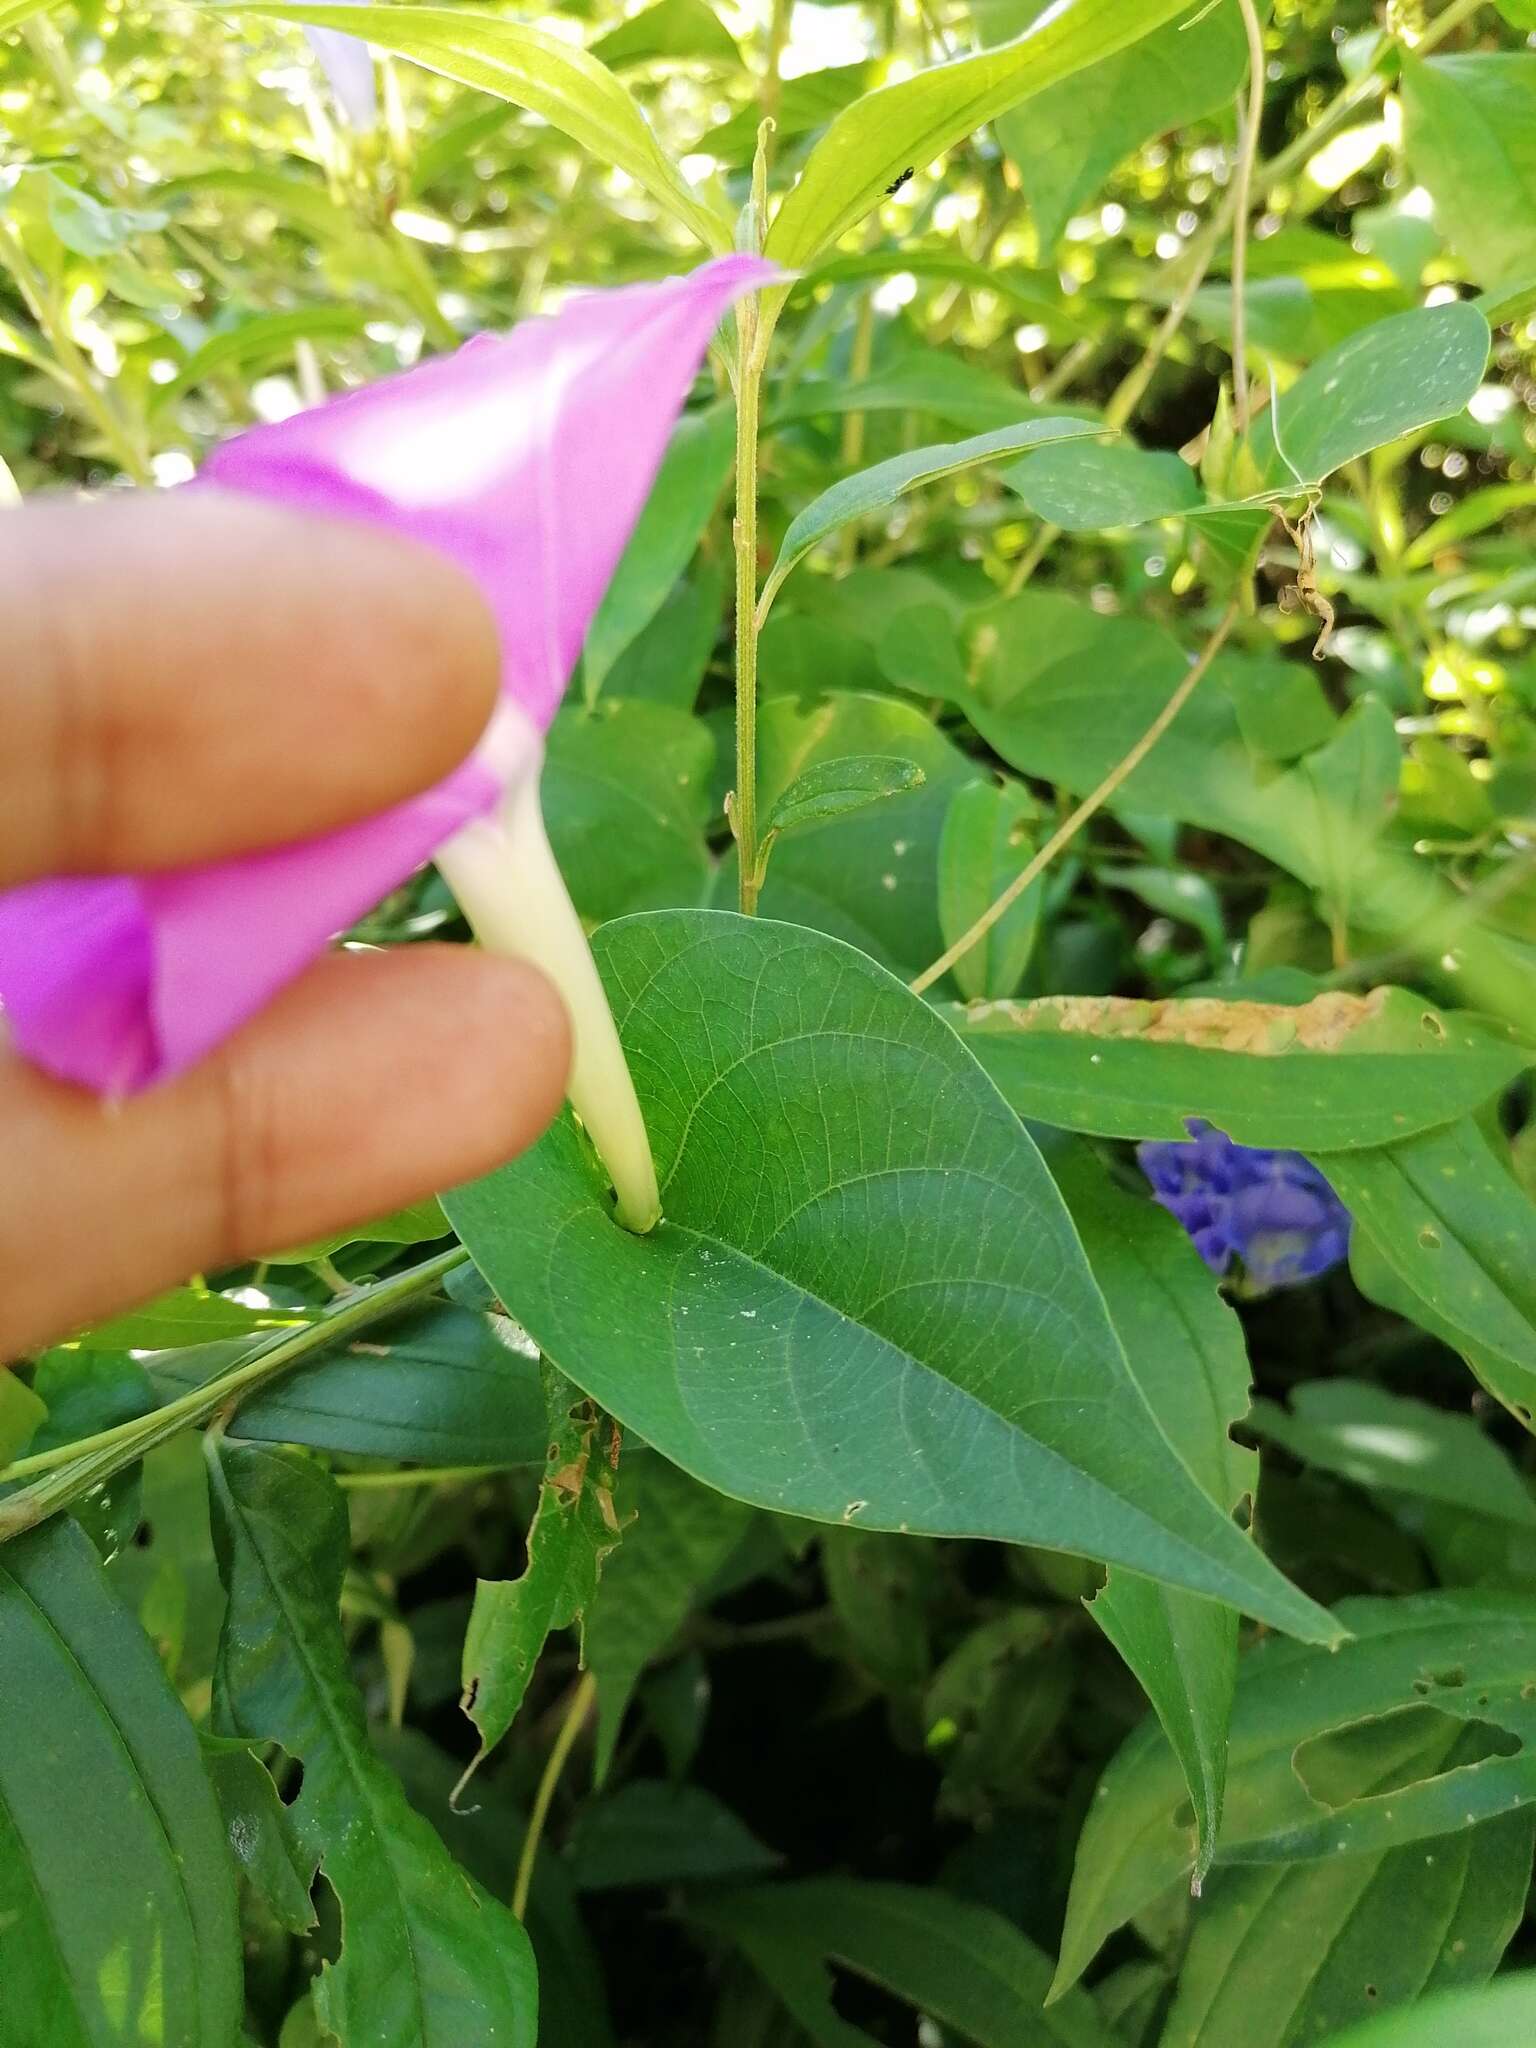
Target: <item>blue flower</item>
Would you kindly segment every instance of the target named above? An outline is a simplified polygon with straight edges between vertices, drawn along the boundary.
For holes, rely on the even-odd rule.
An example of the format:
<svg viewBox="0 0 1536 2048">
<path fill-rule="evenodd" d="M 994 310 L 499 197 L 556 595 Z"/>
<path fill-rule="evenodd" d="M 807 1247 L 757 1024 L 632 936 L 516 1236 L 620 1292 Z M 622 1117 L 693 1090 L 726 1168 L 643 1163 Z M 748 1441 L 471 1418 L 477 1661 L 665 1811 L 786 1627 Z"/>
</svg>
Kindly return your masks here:
<svg viewBox="0 0 1536 2048">
<path fill-rule="evenodd" d="M 1347 1211 L 1318 1170 L 1298 1153 L 1241 1146 L 1204 1122 L 1189 1120 L 1190 1142 L 1147 1142 L 1137 1147 L 1137 1159 L 1151 1184 L 1157 1201 L 1179 1220 L 1213 1272 L 1224 1275 L 1235 1258 L 1241 1261 L 1247 1279 L 1263 1288 L 1294 1285 L 1323 1273 L 1346 1257 L 1351 1222 Z"/>
</svg>

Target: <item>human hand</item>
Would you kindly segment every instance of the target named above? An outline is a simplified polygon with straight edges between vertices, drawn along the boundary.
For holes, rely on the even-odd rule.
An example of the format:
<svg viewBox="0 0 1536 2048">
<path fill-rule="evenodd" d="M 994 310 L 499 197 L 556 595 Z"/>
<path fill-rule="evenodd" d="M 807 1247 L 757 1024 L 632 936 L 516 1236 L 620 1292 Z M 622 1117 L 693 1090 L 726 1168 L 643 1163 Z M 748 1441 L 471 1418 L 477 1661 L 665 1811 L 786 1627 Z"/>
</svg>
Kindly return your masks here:
<svg viewBox="0 0 1536 2048">
<path fill-rule="evenodd" d="M 313 520 L 261 502 L 200 491 L 7 513 L 0 534 L 0 888 L 43 875 L 161 870 L 293 841 L 364 817 L 438 782 L 473 748 L 495 705 L 499 663 L 493 627 L 470 583 L 446 559 L 366 527 Z M 324 958 L 206 1061 L 174 1082 L 116 1105 L 38 1074 L 0 1040 L 0 1362 L 185 1277 L 365 1220 L 487 1170 L 531 1143 L 559 1109 L 569 1058 L 569 1028 L 558 998 L 533 968 L 458 945 Z"/>
</svg>

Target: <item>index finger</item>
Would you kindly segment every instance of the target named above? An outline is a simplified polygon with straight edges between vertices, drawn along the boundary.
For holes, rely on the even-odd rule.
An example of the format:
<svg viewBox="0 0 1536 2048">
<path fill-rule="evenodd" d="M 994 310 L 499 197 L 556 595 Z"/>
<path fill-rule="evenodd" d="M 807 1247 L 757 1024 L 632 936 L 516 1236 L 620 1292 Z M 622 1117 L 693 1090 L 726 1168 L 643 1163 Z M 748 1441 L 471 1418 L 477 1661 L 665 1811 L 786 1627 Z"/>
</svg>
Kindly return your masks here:
<svg viewBox="0 0 1536 2048">
<path fill-rule="evenodd" d="M 105 503 L 47 505 L 5 515 L 0 539 L 0 885 L 46 875 L 158 869 L 240 854 L 308 836 L 374 813 L 441 780 L 472 748 L 494 709 L 500 669 L 495 627 L 468 578 L 438 554 L 364 525 L 318 518 L 203 488 Z"/>
</svg>

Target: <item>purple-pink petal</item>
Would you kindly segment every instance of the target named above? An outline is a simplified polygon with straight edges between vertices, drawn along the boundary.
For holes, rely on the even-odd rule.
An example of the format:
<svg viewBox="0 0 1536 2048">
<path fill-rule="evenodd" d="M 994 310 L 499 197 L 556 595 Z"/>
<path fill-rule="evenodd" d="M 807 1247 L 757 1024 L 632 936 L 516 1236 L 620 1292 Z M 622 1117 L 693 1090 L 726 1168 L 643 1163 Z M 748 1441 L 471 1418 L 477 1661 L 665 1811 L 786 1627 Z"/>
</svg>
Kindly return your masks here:
<svg viewBox="0 0 1536 2048">
<path fill-rule="evenodd" d="M 247 433 L 214 452 L 198 480 L 325 515 L 362 520 L 436 548 L 468 572 L 500 629 L 506 710 L 477 754 L 431 792 L 348 828 L 257 855 L 151 876 L 69 878 L 28 884 L 0 896 L 0 1006 L 16 1046 L 49 1074 L 118 1095 L 179 1073 L 217 1045 L 461 827 L 493 807 L 510 782 L 538 770 L 539 735 L 553 717 L 591 620 L 641 508 L 716 323 L 731 301 L 774 274 L 759 258 L 727 256 L 684 277 L 580 297 L 561 312 L 283 422 Z"/>
<path fill-rule="evenodd" d="M 432 855 L 455 830 L 496 803 L 502 784 L 477 758 L 422 796 L 342 830 L 252 856 L 141 877 L 64 878 L 23 885 L 0 896 L 0 989 L 12 1038 L 23 1053 L 54 1077 L 122 1096 L 185 1069 L 215 1047 L 315 958 L 335 933 L 348 927 Z M 527 771 L 538 766 L 530 746 Z"/>
<path fill-rule="evenodd" d="M 489 603 L 501 632 L 505 689 L 542 728 L 553 717 L 595 611 L 640 512 L 713 330 L 731 301 L 775 273 L 761 258 L 736 256 L 714 260 L 688 276 L 582 295 L 551 320 L 528 321 L 504 337 L 479 336 L 455 354 L 225 443 L 203 465 L 202 479 L 318 512 L 363 519 L 433 546 L 466 569 Z"/>
</svg>

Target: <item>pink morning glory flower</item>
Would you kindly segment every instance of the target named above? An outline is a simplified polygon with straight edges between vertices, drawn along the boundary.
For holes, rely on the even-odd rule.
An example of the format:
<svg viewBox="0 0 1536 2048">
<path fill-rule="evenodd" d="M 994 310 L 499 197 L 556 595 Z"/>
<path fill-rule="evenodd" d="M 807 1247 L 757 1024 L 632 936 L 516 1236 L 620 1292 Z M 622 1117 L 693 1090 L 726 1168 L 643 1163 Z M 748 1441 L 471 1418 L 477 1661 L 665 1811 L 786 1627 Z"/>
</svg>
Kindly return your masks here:
<svg viewBox="0 0 1536 2048">
<path fill-rule="evenodd" d="M 44 1071 L 111 1096 L 129 1093 L 182 1071 L 211 1050 L 425 860 L 435 857 L 482 942 L 540 963 L 565 995 L 576 1037 L 570 1096 L 615 1179 L 621 1221 L 648 1229 L 659 1211 L 647 1140 L 596 970 L 545 839 L 536 793 L 543 734 L 559 704 L 588 627 L 644 502 L 715 326 L 732 301 L 775 274 L 760 258 L 728 255 L 681 277 L 574 297 L 554 319 L 528 321 L 504 337 L 481 336 L 454 354 L 225 443 L 207 459 L 198 482 L 388 529 L 442 552 L 474 580 L 498 624 L 503 664 L 502 706 L 476 753 L 435 789 L 356 825 L 252 856 L 159 874 L 49 879 L 0 893 L 0 1000 L 14 1044 Z"/>
</svg>

